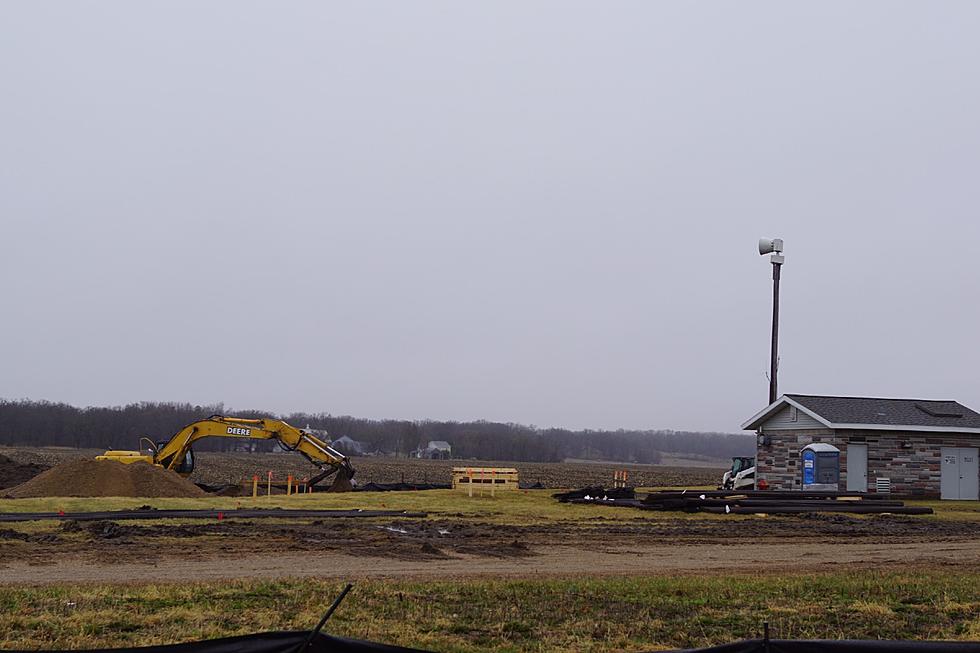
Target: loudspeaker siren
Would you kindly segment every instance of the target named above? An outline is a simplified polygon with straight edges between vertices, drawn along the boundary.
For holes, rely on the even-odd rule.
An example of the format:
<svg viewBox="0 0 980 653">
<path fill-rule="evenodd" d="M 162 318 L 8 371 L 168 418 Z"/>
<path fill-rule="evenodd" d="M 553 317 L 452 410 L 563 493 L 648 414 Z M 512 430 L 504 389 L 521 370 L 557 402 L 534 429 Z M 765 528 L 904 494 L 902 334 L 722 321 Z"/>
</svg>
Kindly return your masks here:
<svg viewBox="0 0 980 653">
<path fill-rule="evenodd" d="M 758 246 L 760 255 L 768 254 L 774 252 L 779 253 L 783 251 L 783 239 L 766 239 L 764 238 L 759 240 Z"/>
</svg>

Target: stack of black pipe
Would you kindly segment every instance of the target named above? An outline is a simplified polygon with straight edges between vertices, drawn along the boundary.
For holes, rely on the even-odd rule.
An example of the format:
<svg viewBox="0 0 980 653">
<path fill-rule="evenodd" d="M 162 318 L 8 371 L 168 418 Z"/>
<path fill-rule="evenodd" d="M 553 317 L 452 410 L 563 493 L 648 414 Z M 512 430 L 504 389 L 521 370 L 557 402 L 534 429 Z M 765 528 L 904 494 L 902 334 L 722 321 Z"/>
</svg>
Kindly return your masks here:
<svg viewBox="0 0 980 653">
<path fill-rule="evenodd" d="M 919 514 L 932 514 L 933 510 L 927 507 L 905 506 L 902 501 L 885 494 L 866 494 L 860 493 L 781 491 L 748 491 L 740 492 L 726 491 L 670 490 L 649 492 L 643 499 L 609 497 L 607 492 L 595 492 L 596 488 L 588 488 L 588 493 L 581 491 L 555 498 L 573 503 L 594 503 L 639 508 L 646 510 L 665 511 L 702 512 L 724 514 L 786 514 L 816 512 L 856 513 L 861 514 L 885 513 L 914 515 Z"/>
<path fill-rule="evenodd" d="M 933 509 L 926 507 L 908 507 L 901 501 L 887 495 L 854 493 L 782 491 L 748 491 L 744 492 L 696 491 L 659 491 L 649 493 L 643 500 L 644 510 L 679 510 L 687 512 L 702 512 L 728 514 L 753 514 L 757 513 L 782 514 L 813 512 L 841 512 L 867 514 L 874 513 L 911 514 L 931 514 Z"/>
</svg>

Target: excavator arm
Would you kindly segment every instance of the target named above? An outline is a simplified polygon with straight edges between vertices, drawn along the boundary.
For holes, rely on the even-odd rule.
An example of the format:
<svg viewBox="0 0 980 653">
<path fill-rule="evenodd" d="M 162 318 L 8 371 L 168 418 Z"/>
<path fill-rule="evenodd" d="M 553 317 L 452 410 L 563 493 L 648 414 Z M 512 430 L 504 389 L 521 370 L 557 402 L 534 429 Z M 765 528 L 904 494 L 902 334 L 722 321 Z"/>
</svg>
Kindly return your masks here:
<svg viewBox="0 0 980 653">
<path fill-rule="evenodd" d="M 195 422 L 184 427 L 168 441 L 157 448 L 153 455 L 154 463 L 174 471 L 180 471 L 194 442 L 206 437 L 227 437 L 264 440 L 276 440 L 284 449 L 298 452 L 321 469 L 321 473 L 309 480 L 312 485 L 334 474 L 339 474 L 333 489 L 350 489 L 349 479 L 355 474 L 348 458 L 309 432 L 295 427 L 281 420 L 239 418 L 214 415 L 206 419 Z"/>
</svg>

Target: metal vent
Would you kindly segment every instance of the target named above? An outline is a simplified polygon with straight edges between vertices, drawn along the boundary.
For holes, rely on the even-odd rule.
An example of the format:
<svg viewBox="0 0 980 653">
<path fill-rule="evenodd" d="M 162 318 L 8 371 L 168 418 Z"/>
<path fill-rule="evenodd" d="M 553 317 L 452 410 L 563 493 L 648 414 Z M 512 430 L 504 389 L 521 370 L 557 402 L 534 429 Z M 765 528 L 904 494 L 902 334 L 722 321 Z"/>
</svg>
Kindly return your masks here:
<svg viewBox="0 0 980 653">
<path fill-rule="evenodd" d="M 891 494 L 891 483 L 889 478 L 876 477 L 875 482 L 876 493 L 883 494 Z"/>
</svg>

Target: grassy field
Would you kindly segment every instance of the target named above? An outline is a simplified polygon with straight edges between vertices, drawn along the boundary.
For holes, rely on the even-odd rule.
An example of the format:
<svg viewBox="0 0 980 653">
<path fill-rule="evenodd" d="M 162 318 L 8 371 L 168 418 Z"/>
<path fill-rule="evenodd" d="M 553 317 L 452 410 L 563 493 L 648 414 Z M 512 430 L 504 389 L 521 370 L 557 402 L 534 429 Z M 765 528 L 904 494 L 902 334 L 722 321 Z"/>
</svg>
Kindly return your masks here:
<svg viewBox="0 0 980 653">
<path fill-rule="evenodd" d="M 25 499 L 0 499 L 0 512 L 74 512 L 131 509 L 146 506 L 162 509 L 215 509 L 232 510 L 238 508 L 373 509 L 416 511 L 428 512 L 434 516 L 447 515 L 513 524 L 536 523 L 543 521 L 587 521 L 599 518 L 611 521 L 631 520 L 640 517 L 647 518 L 719 520 L 756 519 L 752 516 L 664 513 L 601 506 L 562 504 L 552 498 L 553 490 L 536 490 L 500 491 L 494 498 L 488 495 L 468 497 L 463 491 L 443 490 L 430 490 L 419 492 L 400 492 L 297 495 L 274 495 L 270 497 L 146 498 L 111 497 L 95 498 L 52 497 Z M 930 506 L 936 513 L 921 518 L 980 522 L 980 503 L 968 501 L 906 501 L 907 505 Z"/>
<path fill-rule="evenodd" d="M 813 575 L 729 576 L 449 582 L 361 582 L 329 623 L 329 633 L 448 652 L 503 651 L 629 651 L 710 645 L 760 635 L 763 620 L 769 622 L 777 638 L 949 639 L 980 640 L 980 573 L 912 572 L 842 572 Z M 39 588 L 0 586 L 0 648 L 77 648 L 174 642 L 275 629 L 310 629 L 341 588 L 341 583 L 312 580 L 284 580 L 189 584 L 76 585 Z"/>
<path fill-rule="evenodd" d="M 630 519 L 651 513 L 598 506 L 563 504 L 552 498 L 553 490 L 499 491 L 494 498 L 488 495 L 468 497 L 465 492 L 449 490 L 429 490 L 418 492 L 349 493 L 261 497 L 257 499 L 233 497 L 195 498 L 138 498 L 108 497 L 90 498 L 52 497 L 25 499 L 0 499 L 0 512 L 68 512 L 131 509 L 146 505 L 161 509 L 193 509 L 197 508 L 233 510 L 238 508 L 359 509 L 422 511 L 434 515 L 446 515 L 515 524 L 570 520 L 579 521 L 600 517 L 609 520 Z"/>
</svg>

